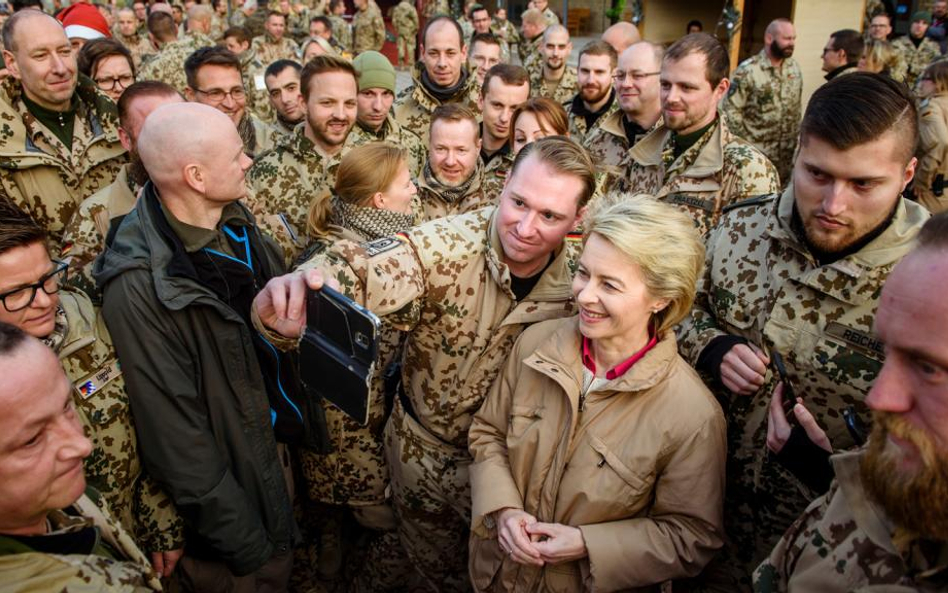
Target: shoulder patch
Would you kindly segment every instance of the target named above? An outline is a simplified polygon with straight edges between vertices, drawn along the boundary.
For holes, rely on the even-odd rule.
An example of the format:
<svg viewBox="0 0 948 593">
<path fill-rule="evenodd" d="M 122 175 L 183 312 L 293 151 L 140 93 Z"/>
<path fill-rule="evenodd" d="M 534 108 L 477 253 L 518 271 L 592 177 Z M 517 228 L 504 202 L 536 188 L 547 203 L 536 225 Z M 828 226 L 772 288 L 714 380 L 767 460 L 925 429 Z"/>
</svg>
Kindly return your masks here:
<svg viewBox="0 0 948 593">
<path fill-rule="evenodd" d="M 757 206 L 767 204 L 778 198 L 780 194 L 775 193 L 771 194 L 767 194 L 753 197 L 733 203 L 727 205 L 723 207 L 722 214 L 740 207 Z"/>
<path fill-rule="evenodd" d="M 367 257 L 372 258 L 388 251 L 392 250 L 401 245 L 401 241 L 397 238 L 393 237 L 385 237 L 369 242 L 361 244 L 366 251 Z"/>
</svg>

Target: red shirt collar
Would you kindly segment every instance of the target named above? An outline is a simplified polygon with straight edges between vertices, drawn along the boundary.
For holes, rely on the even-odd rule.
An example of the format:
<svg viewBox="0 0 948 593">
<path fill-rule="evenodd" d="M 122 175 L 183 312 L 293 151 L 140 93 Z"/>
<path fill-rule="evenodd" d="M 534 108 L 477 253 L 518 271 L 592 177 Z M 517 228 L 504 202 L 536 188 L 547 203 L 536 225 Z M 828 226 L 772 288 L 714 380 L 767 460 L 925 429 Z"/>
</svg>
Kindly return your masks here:
<svg viewBox="0 0 948 593">
<path fill-rule="evenodd" d="M 606 377 L 607 380 L 612 380 L 625 374 L 631 367 L 648 353 L 657 343 L 657 334 L 653 333 L 648 342 L 643 348 L 607 372 Z M 595 375 L 596 371 L 596 366 L 591 351 L 591 340 L 583 335 L 582 344 L 582 360 L 585 367 Z"/>
</svg>

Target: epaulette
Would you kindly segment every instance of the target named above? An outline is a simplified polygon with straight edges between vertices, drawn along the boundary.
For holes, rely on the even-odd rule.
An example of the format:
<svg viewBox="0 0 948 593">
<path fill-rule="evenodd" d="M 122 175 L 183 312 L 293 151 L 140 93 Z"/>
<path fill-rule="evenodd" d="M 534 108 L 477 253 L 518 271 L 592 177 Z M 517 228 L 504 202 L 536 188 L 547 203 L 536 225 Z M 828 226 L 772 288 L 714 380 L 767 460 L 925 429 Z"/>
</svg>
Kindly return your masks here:
<svg viewBox="0 0 948 593">
<path fill-rule="evenodd" d="M 753 197 L 726 205 L 722 209 L 722 214 L 723 214 L 740 207 L 755 206 L 766 204 L 772 201 L 778 197 L 780 193 L 773 193 Z"/>
</svg>

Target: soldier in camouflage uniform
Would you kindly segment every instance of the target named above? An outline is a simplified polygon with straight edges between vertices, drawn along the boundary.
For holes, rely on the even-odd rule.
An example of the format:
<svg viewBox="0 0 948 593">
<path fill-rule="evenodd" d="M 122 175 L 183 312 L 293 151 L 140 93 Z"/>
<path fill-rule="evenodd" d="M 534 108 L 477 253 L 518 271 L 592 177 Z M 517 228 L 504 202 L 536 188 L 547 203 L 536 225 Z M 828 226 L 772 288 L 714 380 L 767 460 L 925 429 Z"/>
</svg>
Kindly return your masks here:
<svg viewBox="0 0 948 593">
<path fill-rule="evenodd" d="M 366 50 L 381 51 L 384 44 L 386 31 L 381 11 L 374 0 L 354 0 L 357 11 L 352 20 L 352 42 L 351 51 L 356 55 Z"/>
<path fill-rule="evenodd" d="M 93 443 L 91 454 L 84 461 L 85 473 L 89 480 L 103 495 L 117 518 L 143 549 L 154 552 L 169 552 L 183 548 L 183 524 L 166 493 L 143 472 L 124 381 L 110 335 L 98 311 L 84 293 L 63 287 L 66 275 L 66 264 L 51 261 L 45 246 L 46 232 L 26 215 L 11 205 L 0 203 L 0 214 L 3 220 L 2 244 L 6 247 L 0 254 L 0 268 L 8 279 L 0 291 L 6 295 L 0 321 L 11 324 L 38 338 L 56 353 L 74 389 L 73 397 L 84 431 Z M 30 290 L 11 295 L 10 291 L 22 286 L 27 278 L 32 282 L 43 282 L 52 294 L 43 290 L 34 291 L 30 300 Z M 8 309 L 22 307 L 14 312 Z"/>
<path fill-rule="evenodd" d="M 792 590 L 838 593 L 853 591 L 944 591 L 948 585 L 948 518 L 944 503 L 948 457 L 944 411 L 948 398 L 945 381 L 928 379 L 943 376 L 948 330 L 948 310 L 944 296 L 947 289 L 948 214 L 930 219 L 919 233 L 919 245 L 894 268 L 882 291 L 874 328 L 885 344 L 886 358 L 865 402 L 874 413 L 875 426 L 866 449 L 840 454 L 831 459 L 837 479 L 826 495 L 813 502 L 785 534 L 754 575 L 755 590 L 762 593 L 780 593 Z"/>
<path fill-rule="evenodd" d="M 601 40 L 595 40 L 585 45 L 579 55 L 577 71 L 578 92 L 570 101 L 564 104 L 569 118 L 570 138 L 583 145 L 588 134 L 594 132 L 601 120 L 618 110 L 612 83 L 612 75 L 617 63 L 617 53 L 611 45 Z"/>
<path fill-rule="evenodd" d="M 113 37 L 127 48 L 130 52 L 132 56 L 134 65 L 136 69 L 140 68 L 143 57 L 154 53 L 154 49 L 151 44 L 146 34 L 139 34 L 138 31 L 139 24 L 132 9 L 128 8 L 123 8 L 118 12 L 116 25 L 113 30 Z"/>
<path fill-rule="evenodd" d="M 241 74 L 245 88 L 249 94 L 248 105 L 255 116 L 266 123 L 275 120 L 275 113 L 269 99 L 269 94 L 265 82 L 265 67 L 251 47 L 251 40 L 243 27 L 231 27 L 223 33 L 223 45 L 229 50 L 238 56 L 240 62 Z"/>
<path fill-rule="evenodd" d="M 717 578 L 729 579 L 728 590 L 746 590 L 751 571 L 817 493 L 769 457 L 765 444 L 771 395 L 780 376 L 768 370 L 772 351 L 780 352 L 794 389 L 838 451 L 853 447 L 854 439 L 846 428 L 842 413 L 848 406 L 866 422 L 865 395 L 878 373 L 885 352 L 871 331 L 879 290 L 893 266 L 908 252 L 928 213 L 920 206 L 899 196 L 915 170 L 912 152 L 917 135 L 915 110 L 908 89 L 886 77 L 857 73 L 823 86 L 812 96 L 801 126 L 801 145 L 794 171 L 794 182 L 781 196 L 767 196 L 732 205 L 708 239 L 705 273 L 691 315 L 679 329 L 681 354 L 706 376 L 727 411 L 729 431 L 726 524 L 731 542 L 726 546 Z M 825 192 L 826 183 L 853 183 L 869 177 L 878 180 L 870 188 Z M 861 140 L 839 149 L 840 127 L 855 126 L 862 131 Z M 853 115 L 849 121 L 839 123 L 835 114 L 848 109 Z"/>
<path fill-rule="evenodd" d="M 391 108 L 394 102 L 396 83 L 396 73 L 390 61 L 382 54 L 372 51 L 367 51 L 356 57 L 353 62 L 359 77 L 357 120 L 346 142 L 353 146 L 358 146 L 372 142 L 384 141 L 406 149 L 409 169 L 413 178 L 417 178 L 421 175 L 427 159 L 427 147 L 424 141 L 412 131 L 398 123 L 391 113 Z"/>
<path fill-rule="evenodd" d="M 534 7 L 543 14 L 545 20 L 548 26 L 558 25 L 561 24 L 559 17 L 550 9 L 548 0 L 534 0 Z"/>
<path fill-rule="evenodd" d="M 542 42 L 540 46 L 538 58 L 529 62 L 525 67 L 530 74 L 532 96 L 544 96 L 562 104 L 571 100 L 579 90 L 576 68 L 567 64 L 572 48 L 569 33 L 565 28 L 559 25 L 555 25 L 547 28 L 542 36 Z"/>
<path fill-rule="evenodd" d="M 482 190 L 488 203 L 493 203 L 500 194 L 513 161 L 512 147 L 510 140 L 514 113 L 529 99 L 530 89 L 527 71 L 521 67 L 508 64 L 499 64 L 489 71 L 482 86 L 482 96 L 480 100 L 482 115 L 480 160 L 483 167 Z"/>
<path fill-rule="evenodd" d="M 392 23 L 397 34 L 397 49 L 396 58 L 397 66 L 401 68 L 404 60 L 405 68 L 414 65 L 416 40 L 419 29 L 419 17 L 413 2 L 409 0 L 401 0 L 392 11 Z"/>
<path fill-rule="evenodd" d="M 752 144 L 767 156 L 776 168 L 782 185 L 788 183 L 796 150 L 799 124 L 801 114 L 802 76 L 798 63 L 791 57 L 794 49 L 795 33 L 793 24 L 783 18 L 770 23 L 765 34 L 765 47 L 761 52 L 741 63 L 732 75 L 729 91 L 721 106 L 724 115 L 732 132 Z"/>
<path fill-rule="evenodd" d="M 606 180 L 606 186 L 623 191 L 648 193 L 663 201 L 677 205 L 692 217 L 698 229 L 705 235 L 714 227 L 727 204 L 779 190 L 776 171 L 768 159 L 755 148 L 731 132 L 726 121 L 717 115 L 717 103 L 727 90 L 728 57 L 722 45 L 706 33 L 690 34 L 677 42 L 664 55 L 661 78 L 672 81 L 668 92 L 663 93 L 663 123 L 649 133 L 630 149 L 622 166 L 625 173 L 618 181 Z M 680 88 L 686 85 L 703 89 L 702 99 L 682 103 Z M 706 73 L 704 79 L 697 75 L 703 63 Z M 719 81 L 714 85 L 710 85 L 709 79 Z"/>
<path fill-rule="evenodd" d="M 455 103 L 437 107 L 433 115 L 429 135 L 429 158 L 417 183 L 418 197 L 413 210 L 418 223 L 472 211 L 491 204 L 491 197 L 485 194 L 483 186 L 483 175 L 484 167 L 480 158 L 480 145 L 476 113 Z"/>
<path fill-rule="evenodd" d="M 192 53 L 201 48 L 215 46 L 213 40 L 200 29 L 204 21 L 194 21 L 194 25 L 189 19 L 187 33 L 183 38 L 175 39 L 176 33 L 171 35 L 172 41 L 165 42 L 163 37 L 160 41 L 162 44 L 158 53 L 155 57 L 145 63 L 138 75 L 138 80 L 156 80 L 169 84 L 183 95 L 187 88 L 187 81 L 183 67 L 186 60 Z M 154 16 L 149 19 L 152 35 L 157 37 L 155 28 L 169 29 L 174 24 L 161 17 Z M 207 25 L 209 29 L 210 24 L 208 19 Z"/>
<path fill-rule="evenodd" d="M 439 57 L 429 57 L 426 52 L 412 71 L 413 84 L 397 95 L 394 110 L 395 119 L 403 126 L 413 131 L 421 137 L 427 137 L 431 115 L 438 106 L 447 103 L 459 103 L 478 111 L 477 104 L 479 89 L 476 76 L 469 73 L 464 62 L 464 48 L 457 23 L 452 17 L 443 16 L 434 18 L 426 24 L 422 47 L 428 52 L 434 51 Z"/>
<path fill-rule="evenodd" d="M 610 113 L 602 116 L 598 123 L 585 137 L 583 144 L 588 151 L 597 168 L 597 174 L 603 182 L 609 176 L 622 176 L 621 165 L 627 152 L 661 121 L 660 85 L 659 76 L 663 51 L 662 47 L 646 42 L 639 42 L 629 47 L 619 56 L 613 82 L 617 108 Z"/>
<path fill-rule="evenodd" d="M 90 487 L 82 494 L 85 484 L 79 463 L 91 450 L 90 442 L 83 436 L 75 409 L 68 405 L 72 389 L 53 355 L 34 338 L 9 325 L 0 326 L 0 369 L 9 382 L 1 397 L 4 410 L 0 440 L 1 458 L 0 493 L 5 503 L 0 519 L 5 533 L 0 533 L 0 572 L 3 576 L 3 589 L 9 591 L 125 591 L 137 593 L 162 590 L 159 580 L 148 559 L 121 525 L 108 513 L 105 501 Z M 24 441 L 24 426 L 30 426 L 31 431 Z M 42 447 L 34 446 L 41 436 Z"/>
<path fill-rule="evenodd" d="M 532 73 L 542 65 L 542 58 L 540 54 L 540 50 L 547 24 L 541 12 L 534 9 L 529 9 L 522 14 L 522 38 L 517 47 L 521 65 Z"/>
<path fill-rule="evenodd" d="M 65 74 L 56 73 L 56 80 L 71 80 L 71 88 L 54 91 L 31 77 L 39 75 L 35 65 L 21 68 L 18 64 L 31 60 L 30 51 L 40 46 L 68 48 L 69 42 L 60 24 L 49 16 L 37 12 L 10 17 L 6 25 L 14 34 L 13 51 L 4 50 L 6 65 L 11 74 L 0 87 L 0 200 L 9 201 L 27 213 L 50 234 L 50 251 L 59 253 L 65 227 L 82 201 L 100 189 L 112 183 L 127 157 L 118 137 L 115 105 L 86 77 L 77 73 L 75 59 L 72 54 L 63 61 Z"/>
<path fill-rule="evenodd" d="M 170 86 L 152 81 L 134 84 L 125 90 L 123 104 L 125 111 L 120 114 L 119 137 L 123 147 L 128 151 L 130 162 L 122 166 L 114 182 L 83 201 L 65 229 L 60 257 L 70 265 L 69 284 L 83 290 L 96 304 L 100 304 L 100 294 L 92 276 L 92 266 L 94 259 L 105 250 L 105 241 L 112 221 L 127 214 L 135 205 L 139 191 L 147 179 L 147 173 L 138 156 L 136 144 L 137 138 L 145 119 L 149 113 L 161 105 L 183 101 L 182 97 Z"/>
<path fill-rule="evenodd" d="M 902 60 L 905 65 L 905 71 L 904 82 L 913 89 L 918 78 L 928 65 L 941 57 L 940 44 L 925 36 L 931 21 L 931 13 L 920 11 L 912 15 L 909 35 L 897 38 L 892 43 L 892 48 L 901 55 Z"/>
<path fill-rule="evenodd" d="M 520 44 L 520 34 L 515 25 L 507 19 L 507 13 L 505 8 L 499 7 L 495 12 L 492 22 L 491 29 L 495 36 L 502 40 L 509 50 L 512 46 Z"/>
<path fill-rule="evenodd" d="M 407 333 L 399 393 L 384 437 L 400 534 L 413 565 L 431 590 L 449 592 L 470 590 L 466 564 L 470 515 L 468 428 L 521 330 L 537 321 L 568 316 L 574 311 L 570 295 L 570 264 L 576 245 L 565 240 L 594 187 L 593 167 L 586 154 L 572 142 L 547 137 L 526 147 L 508 185 L 510 192 L 497 206 L 423 224 L 398 237 L 361 244 L 337 241 L 327 256 L 305 263 L 303 269 L 320 266 L 337 279 L 345 292 Z M 255 309 L 263 323 L 286 334 L 299 333 L 299 325 L 278 320 L 293 313 L 273 309 L 274 293 L 283 298 L 289 287 L 302 288 L 303 275 L 297 274 L 269 284 L 256 298 Z M 547 208 L 561 214 L 534 247 L 512 243 L 511 228 L 540 216 Z M 313 273 L 310 286 L 320 287 Z M 530 232 L 524 225 L 518 232 Z"/>
<path fill-rule="evenodd" d="M 251 47 L 264 67 L 279 59 L 298 60 L 299 46 L 295 41 L 286 35 L 286 17 L 280 12 L 270 12 L 265 22 L 265 35 L 255 37 L 251 43 Z"/>
<path fill-rule="evenodd" d="M 330 13 L 329 18 L 332 24 L 332 38 L 336 40 L 343 50 L 348 52 L 352 52 L 352 28 L 349 22 L 345 20 L 346 6 L 344 0 L 330 0 Z"/>
<path fill-rule="evenodd" d="M 294 234 L 292 238 L 297 254 L 310 243 L 313 238 L 308 227 L 307 218 L 312 201 L 328 195 L 334 183 L 335 171 L 348 146 L 347 139 L 356 119 L 357 75 L 351 63 L 341 58 L 326 56 L 318 56 L 305 65 L 301 75 L 301 91 L 307 106 L 307 114 L 303 125 L 297 127 L 292 135 L 278 141 L 276 147 L 259 158 L 248 172 L 248 183 L 252 190 L 251 209 L 258 217 L 263 212 L 280 217 L 288 223 Z M 343 123 L 343 129 L 338 131 L 328 125 L 330 121 Z M 280 239 L 281 246 L 287 249 L 286 243 Z"/>
<path fill-rule="evenodd" d="M 289 0 L 280 0 L 278 10 L 285 15 L 286 30 L 286 34 L 298 44 L 302 43 L 309 35 L 310 11 L 305 5 L 299 4 L 294 4 Z"/>
<path fill-rule="evenodd" d="M 423 11 L 426 20 L 428 20 L 435 16 L 442 15 L 450 15 L 450 8 L 447 0 L 425 0 Z"/>
</svg>

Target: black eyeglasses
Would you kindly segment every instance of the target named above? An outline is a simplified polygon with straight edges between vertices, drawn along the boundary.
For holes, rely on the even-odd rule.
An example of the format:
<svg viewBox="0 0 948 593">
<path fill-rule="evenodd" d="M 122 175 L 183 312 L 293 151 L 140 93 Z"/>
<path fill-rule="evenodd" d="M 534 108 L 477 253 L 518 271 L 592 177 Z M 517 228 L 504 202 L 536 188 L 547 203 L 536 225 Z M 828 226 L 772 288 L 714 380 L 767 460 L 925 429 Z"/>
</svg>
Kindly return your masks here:
<svg viewBox="0 0 948 593">
<path fill-rule="evenodd" d="M 100 78 L 95 79 L 95 82 L 99 89 L 106 91 L 113 90 L 117 83 L 123 89 L 125 89 L 135 82 L 134 76 L 129 74 L 130 75 L 123 75 L 118 77 Z"/>
<path fill-rule="evenodd" d="M 0 300 L 7 311 L 12 313 L 22 310 L 30 306 L 34 300 L 38 289 L 42 289 L 48 296 L 57 293 L 66 280 L 68 266 L 67 262 L 54 261 L 55 266 L 53 270 L 42 277 L 38 282 L 9 291 L 0 295 Z"/>
<path fill-rule="evenodd" d="M 220 103 L 224 101 L 226 97 L 230 96 L 233 100 L 238 102 L 244 100 L 246 96 L 245 88 L 240 87 L 235 87 L 229 91 L 225 91 L 221 89 L 204 90 L 194 89 L 195 92 L 204 95 L 212 103 Z"/>
</svg>

